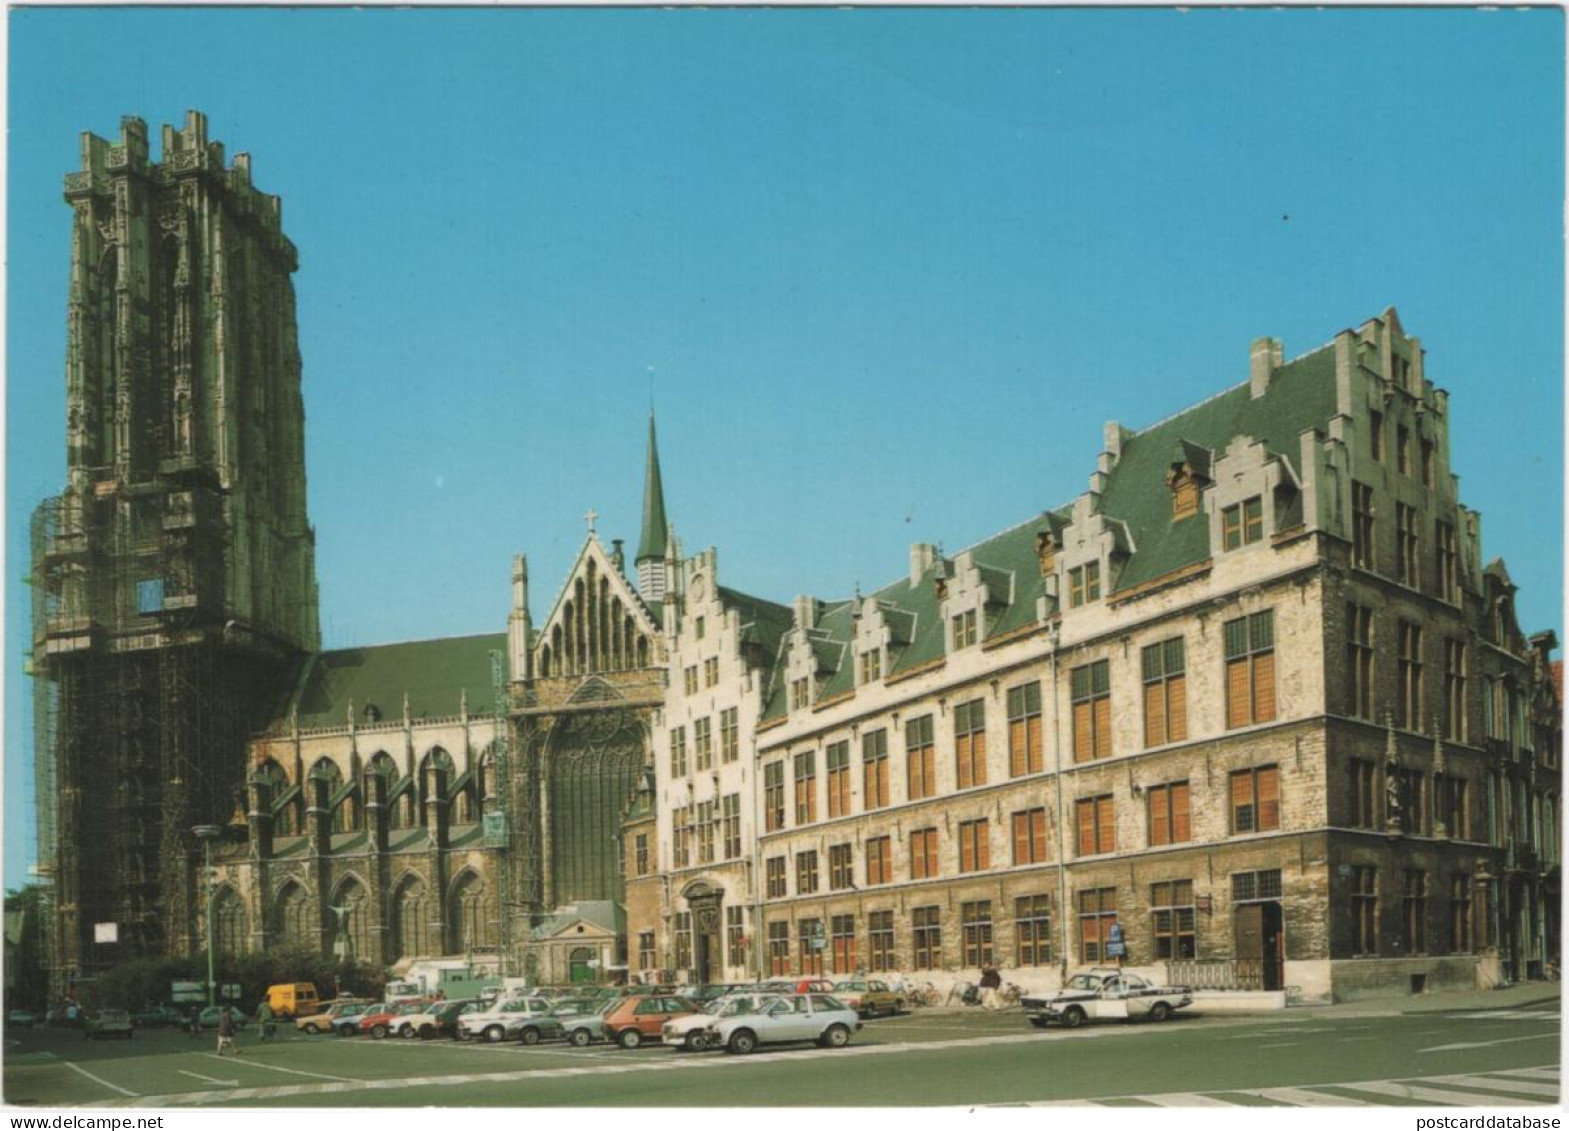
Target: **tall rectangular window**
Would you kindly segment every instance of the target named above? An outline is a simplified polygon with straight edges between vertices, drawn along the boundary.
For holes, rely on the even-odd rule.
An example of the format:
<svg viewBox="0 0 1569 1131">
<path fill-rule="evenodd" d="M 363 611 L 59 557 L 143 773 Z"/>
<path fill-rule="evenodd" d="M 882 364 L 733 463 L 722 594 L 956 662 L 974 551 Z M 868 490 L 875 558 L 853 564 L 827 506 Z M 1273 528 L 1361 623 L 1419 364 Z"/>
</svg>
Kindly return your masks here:
<svg viewBox="0 0 1569 1131">
<path fill-rule="evenodd" d="M 810 707 L 810 682 L 809 677 L 800 677 L 791 681 L 791 710 L 798 710 Z"/>
<path fill-rule="evenodd" d="M 1441 599 L 1452 604 L 1458 604 L 1460 599 L 1459 584 L 1458 550 L 1454 525 L 1439 520 L 1435 526 L 1437 565 L 1438 595 Z"/>
<path fill-rule="evenodd" d="M 721 759 L 726 764 L 735 762 L 739 755 L 738 732 L 738 717 L 737 708 L 731 707 L 721 711 Z"/>
<path fill-rule="evenodd" d="M 893 882 L 891 838 L 887 836 L 868 838 L 865 845 L 866 865 L 866 882 L 868 886 L 873 886 Z"/>
<path fill-rule="evenodd" d="M 816 893 L 818 886 L 818 859 L 816 850 L 807 850 L 796 853 L 796 890 L 798 895 L 802 895 Z"/>
<path fill-rule="evenodd" d="M 829 744 L 826 753 L 828 780 L 828 818 L 850 816 L 852 793 L 849 760 L 849 745 L 847 740 Z"/>
<path fill-rule="evenodd" d="M 1396 575 L 1401 584 L 1414 588 L 1420 587 L 1420 550 L 1417 526 L 1418 516 L 1415 507 L 1396 502 Z"/>
<path fill-rule="evenodd" d="M 868 912 L 868 971 L 874 973 L 890 971 L 895 968 L 893 913 L 890 910 Z"/>
<path fill-rule="evenodd" d="M 881 648 L 873 647 L 860 653 L 859 657 L 860 669 L 860 684 L 866 684 L 874 682 L 881 678 Z"/>
<path fill-rule="evenodd" d="M 973 645 L 977 638 L 977 621 L 976 610 L 972 609 L 960 613 L 952 617 L 953 650 L 957 650 Z"/>
<path fill-rule="evenodd" d="M 678 726 L 671 729 L 670 735 L 671 745 L 671 771 L 672 777 L 680 778 L 686 776 L 689 768 L 688 762 L 685 726 Z"/>
<path fill-rule="evenodd" d="M 1262 540 L 1263 530 L 1262 496 L 1255 496 L 1222 509 L 1222 545 L 1224 550 L 1230 551 Z"/>
<path fill-rule="evenodd" d="M 1371 760 L 1353 759 L 1349 762 L 1351 814 L 1351 826 L 1368 829 L 1376 828 L 1377 810 L 1376 767 Z"/>
<path fill-rule="evenodd" d="M 1149 844 L 1153 847 L 1191 841 L 1190 794 L 1189 782 L 1184 781 L 1152 786 L 1147 791 Z"/>
<path fill-rule="evenodd" d="M 674 917 L 674 954 L 673 959 L 676 970 L 686 972 L 692 965 L 692 916 L 690 912 L 677 912 Z"/>
<path fill-rule="evenodd" d="M 1045 811 L 1044 806 L 1012 813 L 1012 835 L 1013 839 L 1012 860 L 1014 865 L 1032 864 L 1045 862 L 1047 858 Z"/>
<path fill-rule="evenodd" d="M 1016 961 L 1020 967 L 1039 967 L 1051 964 L 1051 925 L 1050 921 L 1051 899 L 1050 895 L 1032 895 L 1015 898 Z"/>
<path fill-rule="evenodd" d="M 1076 800 L 1076 808 L 1078 839 L 1078 855 L 1085 856 L 1114 852 L 1116 848 L 1115 834 L 1116 830 L 1113 795 L 1098 796 Z"/>
<path fill-rule="evenodd" d="M 1354 480 L 1351 485 L 1352 505 L 1352 563 L 1359 568 L 1375 569 L 1375 514 L 1372 487 Z"/>
<path fill-rule="evenodd" d="M 765 831 L 775 831 L 784 827 L 785 815 L 784 784 L 784 766 L 782 761 L 775 761 L 765 765 L 764 770 L 765 795 L 764 802 Z"/>
<path fill-rule="evenodd" d="M 1404 425 L 1398 425 L 1396 429 L 1396 452 L 1397 472 L 1402 475 L 1410 475 L 1413 469 L 1412 462 L 1411 437 L 1409 429 Z"/>
<path fill-rule="evenodd" d="M 966 967 L 980 967 L 990 965 L 993 960 L 993 925 L 991 900 L 961 903 L 961 916 L 963 963 Z"/>
<path fill-rule="evenodd" d="M 767 894 L 768 898 L 783 898 L 787 893 L 786 864 L 785 856 L 769 857 L 766 862 Z"/>
<path fill-rule="evenodd" d="M 1178 960 L 1196 958 L 1195 924 L 1196 912 L 1192 880 L 1174 880 L 1151 885 L 1151 898 L 1153 957 L 1160 960 Z"/>
<path fill-rule="evenodd" d="M 707 717 L 696 720 L 693 725 L 696 770 L 701 771 L 712 770 L 713 756 L 711 736 L 711 720 Z"/>
<path fill-rule="evenodd" d="M 942 962 L 941 908 L 936 905 L 912 909 L 913 966 L 918 970 L 940 969 Z"/>
<path fill-rule="evenodd" d="M 1039 773 L 1043 768 L 1041 691 L 1039 681 L 1033 681 L 1008 690 L 1007 696 L 1010 770 L 1011 776 Z"/>
<path fill-rule="evenodd" d="M 710 657 L 704 661 L 704 687 L 714 687 L 719 681 L 719 661 L 717 657 Z"/>
<path fill-rule="evenodd" d="M 830 868 L 829 885 L 831 890 L 844 890 L 853 886 L 853 860 L 851 843 L 829 846 L 829 864 Z"/>
<path fill-rule="evenodd" d="M 1109 675 L 1109 661 L 1101 660 L 1072 669 L 1070 682 L 1073 714 L 1074 761 L 1081 762 L 1107 757 L 1112 753 Z"/>
<path fill-rule="evenodd" d="M 697 803 L 696 812 L 696 821 L 699 864 L 712 864 L 715 858 L 715 836 L 717 823 L 717 802 L 712 799 Z"/>
<path fill-rule="evenodd" d="M 1069 570 L 1070 595 L 1069 608 L 1075 608 L 1098 600 L 1101 594 L 1100 565 L 1098 561 L 1092 561 Z"/>
<path fill-rule="evenodd" d="M 768 937 L 770 972 L 775 977 L 784 976 L 790 974 L 790 946 L 789 923 L 785 921 L 775 921 L 768 924 Z"/>
<path fill-rule="evenodd" d="M 1468 782 L 1466 778 L 1448 775 L 1436 780 L 1441 783 L 1438 793 L 1439 814 L 1444 823 L 1448 836 L 1460 840 L 1471 840 L 1471 830 Z"/>
<path fill-rule="evenodd" d="M 1426 938 L 1427 877 L 1426 871 L 1409 869 L 1404 872 L 1403 909 L 1403 948 L 1405 954 L 1425 954 L 1427 949 Z"/>
<path fill-rule="evenodd" d="M 1271 721 L 1277 715 L 1273 620 L 1273 610 L 1266 610 L 1227 622 L 1224 627 L 1225 648 L 1227 716 L 1228 729 Z"/>
<path fill-rule="evenodd" d="M 1353 866 L 1352 891 L 1353 953 L 1357 955 L 1376 955 L 1378 951 L 1378 912 L 1377 871 L 1373 866 Z"/>
<path fill-rule="evenodd" d="M 1397 725 L 1408 730 L 1422 730 L 1423 689 L 1422 630 L 1415 622 L 1399 620 L 1398 625 L 1398 678 Z"/>
<path fill-rule="evenodd" d="M 1445 706 L 1446 736 L 1452 741 L 1463 742 L 1467 739 L 1466 716 L 1466 672 L 1467 666 L 1466 645 L 1463 640 L 1449 638 L 1444 641 L 1445 657 Z"/>
<path fill-rule="evenodd" d="M 799 951 L 797 973 L 802 976 L 821 976 L 824 971 L 824 952 L 826 941 L 822 921 L 818 919 L 803 919 L 798 921 L 797 928 Z"/>
<path fill-rule="evenodd" d="M 833 915 L 830 920 L 833 972 L 840 975 L 856 973 L 857 968 L 855 924 L 855 917 L 851 915 Z"/>
<path fill-rule="evenodd" d="M 987 780 L 984 700 L 978 699 L 958 705 L 954 710 L 956 782 L 959 789 L 985 784 Z"/>
<path fill-rule="evenodd" d="M 1278 768 L 1273 765 L 1235 772 L 1230 775 L 1231 821 L 1233 834 L 1275 830 L 1280 827 L 1279 786 Z"/>
<path fill-rule="evenodd" d="M 1370 455 L 1373 460 L 1380 461 L 1384 460 L 1384 415 L 1380 412 L 1374 411 L 1370 413 L 1369 448 Z"/>
<path fill-rule="evenodd" d="M 1374 684 L 1375 675 L 1373 637 L 1373 610 L 1353 603 L 1347 603 L 1347 674 L 1350 714 L 1355 717 L 1370 720 L 1374 718 L 1375 689 Z"/>
<path fill-rule="evenodd" d="M 1471 881 L 1469 876 L 1457 873 L 1450 876 L 1450 905 L 1449 909 L 1450 937 L 1449 941 L 1451 953 L 1461 954 L 1470 953 L 1473 947 Z"/>
<path fill-rule="evenodd" d="M 726 906 L 726 944 L 729 964 L 733 967 L 744 967 L 748 965 L 745 943 L 744 908 L 737 906 Z"/>
<path fill-rule="evenodd" d="M 913 831 L 910 836 L 911 877 L 916 880 L 936 877 L 939 873 L 938 831 L 935 827 Z"/>
<path fill-rule="evenodd" d="M 1420 770 L 1412 768 L 1401 768 L 1392 771 L 1395 788 L 1394 793 L 1399 824 L 1402 831 L 1412 835 L 1426 835 L 1429 831 L 1427 824 L 1427 796 L 1424 776 Z"/>
<path fill-rule="evenodd" d="M 815 750 L 796 754 L 794 761 L 794 786 L 795 824 L 802 825 L 815 821 L 817 813 L 815 785 Z"/>
<path fill-rule="evenodd" d="M 1423 438 L 1420 444 L 1421 474 L 1421 480 L 1424 486 L 1431 490 L 1436 487 L 1436 471 L 1435 446 L 1432 440 Z"/>
<path fill-rule="evenodd" d="M 865 809 L 870 810 L 886 807 L 890 804 L 889 779 L 889 761 L 886 729 L 879 729 L 864 734 L 862 738 L 863 754 L 863 802 Z"/>
<path fill-rule="evenodd" d="M 683 675 L 685 695 L 694 696 L 698 690 L 698 669 L 695 664 L 684 669 Z"/>
<path fill-rule="evenodd" d="M 655 940 L 655 931 L 646 931 L 639 934 L 638 960 L 640 970 L 651 970 L 655 968 L 657 963 Z"/>
<path fill-rule="evenodd" d="M 640 876 L 649 875 L 652 869 L 651 863 L 649 839 L 647 834 L 638 834 L 635 839 L 635 875 Z"/>
<path fill-rule="evenodd" d="M 1178 637 L 1144 647 L 1142 651 L 1142 666 L 1144 699 L 1145 745 L 1150 747 L 1186 740 L 1185 641 Z"/>
<path fill-rule="evenodd" d="M 684 868 L 690 866 L 692 823 L 692 806 L 686 805 L 674 807 L 672 811 L 672 839 L 674 863 L 675 868 Z"/>
<path fill-rule="evenodd" d="M 990 865 L 989 819 L 981 819 L 959 823 L 960 853 L 959 872 L 964 873 L 988 870 Z"/>
<path fill-rule="evenodd" d="M 1114 887 L 1078 891 L 1078 908 L 1081 961 L 1085 964 L 1099 963 L 1106 957 L 1104 947 L 1110 936 L 1110 927 L 1117 922 L 1117 913 Z"/>
<path fill-rule="evenodd" d="M 741 854 L 740 799 L 739 793 L 732 793 L 724 796 L 722 800 L 722 833 L 724 858 L 728 860 L 738 858 Z"/>
<path fill-rule="evenodd" d="M 934 795 L 936 791 L 935 760 L 932 717 L 928 715 L 909 721 L 906 726 L 907 768 L 907 796 L 909 800 L 917 800 Z"/>
</svg>

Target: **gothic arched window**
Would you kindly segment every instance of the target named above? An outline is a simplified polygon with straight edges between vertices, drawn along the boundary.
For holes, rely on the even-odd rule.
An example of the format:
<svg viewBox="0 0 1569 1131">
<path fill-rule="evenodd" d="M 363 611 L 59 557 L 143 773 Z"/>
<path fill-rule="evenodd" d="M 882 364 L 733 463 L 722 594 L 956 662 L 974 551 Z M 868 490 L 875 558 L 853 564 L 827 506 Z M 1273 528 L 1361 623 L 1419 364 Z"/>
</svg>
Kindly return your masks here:
<svg viewBox="0 0 1569 1131">
<path fill-rule="evenodd" d="M 246 918 L 244 906 L 237 892 L 231 886 L 225 885 L 213 892 L 212 918 L 214 935 L 214 949 L 220 953 L 238 955 L 247 952 Z"/>
</svg>

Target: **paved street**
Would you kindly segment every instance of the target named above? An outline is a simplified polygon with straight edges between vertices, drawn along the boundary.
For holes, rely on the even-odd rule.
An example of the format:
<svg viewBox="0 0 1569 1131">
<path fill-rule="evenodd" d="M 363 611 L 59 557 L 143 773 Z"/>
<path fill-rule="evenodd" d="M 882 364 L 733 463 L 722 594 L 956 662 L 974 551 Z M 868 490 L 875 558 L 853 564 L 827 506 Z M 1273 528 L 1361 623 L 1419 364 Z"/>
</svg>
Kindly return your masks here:
<svg viewBox="0 0 1569 1131">
<path fill-rule="evenodd" d="M 1469 996 L 1449 1010 L 1428 1001 L 1415 1012 L 1403 1002 L 1302 1010 L 1253 1017 L 1186 1016 L 1161 1025 L 1116 1025 L 1037 1033 L 1018 1014 L 936 1011 L 869 1023 L 847 1050 L 798 1047 L 740 1057 L 720 1053 L 686 1054 L 655 1046 L 629 1051 L 602 1045 L 581 1048 L 286 1036 L 269 1046 L 242 1036 L 243 1057 L 217 1058 L 209 1038 L 197 1042 L 175 1031 L 139 1032 L 131 1042 L 95 1043 L 62 1029 L 8 1033 L 4 1077 L 7 1103 L 52 1106 L 463 1106 L 948 1105 L 1092 1103 L 1109 1106 L 1425 1105 L 1506 1106 L 1559 1102 L 1560 1002 L 1543 987 L 1529 1000 L 1517 991 L 1508 1005 L 1477 1008 Z"/>
</svg>

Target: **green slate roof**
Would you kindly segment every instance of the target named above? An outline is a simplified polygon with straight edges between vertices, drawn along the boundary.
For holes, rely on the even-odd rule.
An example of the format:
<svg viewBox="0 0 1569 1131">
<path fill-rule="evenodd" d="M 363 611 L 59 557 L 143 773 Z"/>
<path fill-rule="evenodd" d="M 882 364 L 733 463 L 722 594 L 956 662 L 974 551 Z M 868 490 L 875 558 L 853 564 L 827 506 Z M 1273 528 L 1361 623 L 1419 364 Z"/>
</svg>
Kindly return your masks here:
<svg viewBox="0 0 1569 1131">
<path fill-rule="evenodd" d="M 1332 343 L 1276 369 L 1263 396 L 1253 398 L 1249 382 L 1241 384 L 1126 438 L 1100 499 L 1099 511 L 1109 523 L 1124 566 L 1110 582 L 1109 592 L 1122 591 L 1210 557 L 1208 525 L 1202 514 L 1174 523 L 1171 494 L 1164 478 L 1174 463 L 1186 462 L 1205 477 L 1236 435 L 1247 435 L 1296 469 L 1302 431 L 1324 428 L 1337 410 L 1334 348 Z M 969 551 L 990 596 L 982 640 L 996 638 L 1034 623 L 1045 580 L 1040 575 L 1036 536 L 1071 525 L 1072 504 L 1039 514 L 971 547 Z M 934 581 L 953 576 L 952 560 L 937 560 L 912 588 L 906 577 L 872 594 L 894 629 L 885 679 L 943 657 L 946 643 Z M 823 603 L 810 637 L 818 663 L 817 702 L 853 690 L 855 675 L 848 650 L 855 633 L 853 602 Z M 793 622 L 784 621 L 774 673 L 766 686 L 763 717 L 767 721 L 785 715 L 787 634 Z"/>
<path fill-rule="evenodd" d="M 489 713 L 493 698 L 491 652 L 507 650 L 506 634 L 488 634 L 321 652 L 309 658 L 293 701 L 300 727 L 344 726 L 351 700 L 357 721 L 364 723 L 367 704 L 376 707 L 383 722 L 401 718 L 405 692 L 413 719 L 458 715 L 466 688 L 469 710 L 476 715 Z"/>
</svg>

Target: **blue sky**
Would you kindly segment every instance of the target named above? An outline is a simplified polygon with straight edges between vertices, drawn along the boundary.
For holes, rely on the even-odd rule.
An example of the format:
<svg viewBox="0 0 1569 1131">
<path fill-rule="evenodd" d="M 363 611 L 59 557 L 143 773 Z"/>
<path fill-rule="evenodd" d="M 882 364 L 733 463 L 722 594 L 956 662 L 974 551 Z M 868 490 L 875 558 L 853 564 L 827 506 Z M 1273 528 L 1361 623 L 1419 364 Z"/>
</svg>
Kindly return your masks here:
<svg viewBox="0 0 1569 1131">
<path fill-rule="evenodd" d="M 899 576 L 915 539 L 956 549 L 1083 491 L 1110 417 L 1136 429 L 1246 377 L 1249 341 L 1270 334 L 1294 357 L 1393 305 L 1428 350 L 1428 375 L 1453 394 L 1453 455 L 1465 502 L 1484 511 L 1484 552 L 1507 556 L 1527 629 L 1561 626 L 1563 353 L 1563 17 L 1558 11 L 655 11 L 11 9 L 9 17 L 5 881 L 18 884 L 31 860 L 26 561 L 27 513 L 64 484 L 64 337 L 69 228 L 60 177 L 76 167 L 79 130 L 112 136 L 126 113 L 158 126 L 204 109 L 213 137 L 252 155 L 257 186 L 284 196 L 285 227 L 302 252 L 296 284 L 305 372 L 309 490 L 328 647 L 504 629 L 511 554 L 529 553 L 536 617 L 545 613 L 596 508 L 602 536 L 637 540 L 647 406 L 657 404 L 668 509 L 688 552 L 716 544 L 726 582 L 768 597 L 837 596 Z"/>
</svg>

